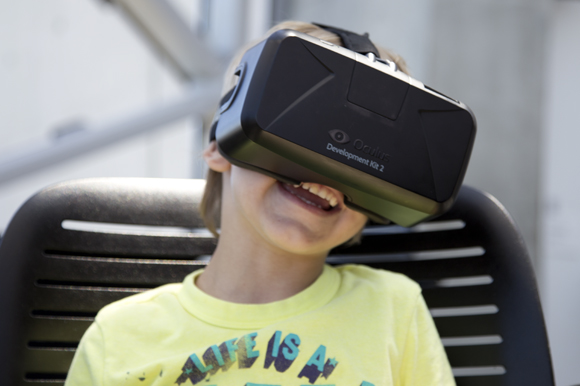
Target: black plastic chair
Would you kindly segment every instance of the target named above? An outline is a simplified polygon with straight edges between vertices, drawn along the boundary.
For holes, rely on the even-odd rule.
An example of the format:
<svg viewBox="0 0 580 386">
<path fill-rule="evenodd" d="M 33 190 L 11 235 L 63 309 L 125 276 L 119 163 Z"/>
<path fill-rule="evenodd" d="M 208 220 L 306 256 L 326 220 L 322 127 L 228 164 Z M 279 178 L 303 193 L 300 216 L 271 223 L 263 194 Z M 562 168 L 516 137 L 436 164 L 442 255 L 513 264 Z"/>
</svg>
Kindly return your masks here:
<svg viewBox="0 0 580 386">
<path fill-rule="evenodd" d="M 0 245 L 0 310 L 0 365 L 3 385 L 32 385 L 49 382 L 62 385 L 79 340 L 100 308 L 125 296 L 170 282 L 180 282 L 187 273 L 203 266 L 215 247 L 215 240 L 205 231 L 196 209 L 205 183 L 200 180 L 119 179 L 85 179 L 57 184 L 38 193 L 22 206 L 11 222 Z M 464 186 L 451 212 L 433 221 L 408 229 L 395 226 L 370 226 L 365 229 L 362 245 L 335 250 L 327 260 L 332 264 L 354 262 L 404 273 L 421 284 L 460 386 L 499 385 L 554 385 L 548 343 L 534 275 L 525 246 L 509 215 L 497 200 L 487 194 Z"/>
</svg>

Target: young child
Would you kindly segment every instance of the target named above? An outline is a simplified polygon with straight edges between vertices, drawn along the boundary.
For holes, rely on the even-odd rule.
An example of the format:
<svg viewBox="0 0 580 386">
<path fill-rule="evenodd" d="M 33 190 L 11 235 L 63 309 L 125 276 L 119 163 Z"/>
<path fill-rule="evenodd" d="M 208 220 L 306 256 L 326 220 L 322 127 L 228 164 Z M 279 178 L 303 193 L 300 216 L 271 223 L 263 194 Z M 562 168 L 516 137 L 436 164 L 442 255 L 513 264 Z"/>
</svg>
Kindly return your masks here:
<svg viewBox="0 0 580 386">
<path fill-rule="evenodd" d="M 331 267 L 324 263 L 330 249 L 358 237 L 367 220 L 366 216 L 345 207 L 341 191 L 306 181 L 299 186 L 291 186 L 264 175 L 232 165 L 221 155 L 213 140 L 203 154 L 210 169 L 202 210 L 209 228 L 215 233 L 217 221 L 221 224 L 218 244 L 208 266 L 187 276 L 182 284 L 171 284 L 121 300 L 102 309 L 82 340 L 71 367 L 66 385 L 270 385 L 339 385 L 343 386 L 400 385 L 455 385 L 444 350 L 418 285 L 402 275 L 355 265 Z M 308 23 L 286 22 L 273 29 L 294 29 L 340 45 L 340 37 Z M 381 57 L 393 60 L 405 71 L 402 60 L 382 50 Z M 234 79 L 227 78 L 223 89 L 228 90 Z"/>
</svg>

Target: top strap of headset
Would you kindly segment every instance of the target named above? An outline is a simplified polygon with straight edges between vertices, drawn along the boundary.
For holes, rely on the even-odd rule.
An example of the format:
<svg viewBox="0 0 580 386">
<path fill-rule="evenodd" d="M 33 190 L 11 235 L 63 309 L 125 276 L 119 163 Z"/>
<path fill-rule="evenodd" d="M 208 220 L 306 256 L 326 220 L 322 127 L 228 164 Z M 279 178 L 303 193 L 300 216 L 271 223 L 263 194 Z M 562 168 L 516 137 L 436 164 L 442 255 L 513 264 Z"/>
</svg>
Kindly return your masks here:
<svg viewBox="0 0 580 386">
<path fill-rule="evenodd" d="M 334 33 L 340 37 L 345 48 L 365 55 L 369 53 L 373 53 L 376 57 L 380 57 L 378 50 L 369 38 L 369 33 L 364 33 L 363 35 L 357 34 L 353 32 L 330 26 L 320 24 L 316 23 L 312 23 L 315 25 L 330 32 Z"/>
</svg>

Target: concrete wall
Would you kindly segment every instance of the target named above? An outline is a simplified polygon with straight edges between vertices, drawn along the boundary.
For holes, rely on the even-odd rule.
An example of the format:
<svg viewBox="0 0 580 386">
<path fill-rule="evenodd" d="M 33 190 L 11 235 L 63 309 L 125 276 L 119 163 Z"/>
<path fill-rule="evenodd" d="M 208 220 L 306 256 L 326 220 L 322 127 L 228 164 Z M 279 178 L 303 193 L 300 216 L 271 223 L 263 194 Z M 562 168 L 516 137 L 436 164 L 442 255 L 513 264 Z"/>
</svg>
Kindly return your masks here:
<svg viewBox="0 0 580 386">
<path fill-rule="evenodd" d="M 114 8 L 102 1 L 84 0 L 80 1 L 54 0 L 38 2 L 33 0 L 10 1 L 0 0 L 0 157 L 35 142 L 52 138 L 56 128 L 77 121 L 89 124 L 106 124 L 163 102 L 179 94 L 181 87 L 159 57 L 153 54 L 139 36 Z M 194 139 L 200 120 L 188 118 L 152 133 L 133 138 L 100 150 L 10 181 L 0 185 L 0 235 L 18 207 L 35 192 L 52 183 L 73 178 L 108 176 L 130 177 L 192 177 L 198 157 Z M 190 1 L 175 2 L 187 17 L 195 17 Z"/>
</svg>

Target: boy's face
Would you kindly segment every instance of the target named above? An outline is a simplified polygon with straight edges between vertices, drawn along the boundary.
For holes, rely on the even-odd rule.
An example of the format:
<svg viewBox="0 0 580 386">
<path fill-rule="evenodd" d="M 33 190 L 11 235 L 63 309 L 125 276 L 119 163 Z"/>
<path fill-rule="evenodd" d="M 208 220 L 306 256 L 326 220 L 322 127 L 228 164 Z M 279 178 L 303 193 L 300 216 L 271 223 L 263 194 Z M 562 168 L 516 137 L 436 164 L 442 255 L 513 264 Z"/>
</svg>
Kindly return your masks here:
<svg viewBox="0 0 580 386">
<path fill-rule="evenodd" d="M 367 217 L 346 207 L 343 201 L 343 194 L 332 188 L 312 183 L 310 189 L 313 193 L 302 187 L 293 187 L 262 174 L 234 166 L 222 157 L 213 142 L 205 151 L 204 156 L 210 168 L 223 174 L 222 213 L 222 234 L 228 227 L 239 235 L 245 234 L 245 237 L 254 237 L 272 247 L 290 253 L 304 255 L 326 255 L 330 249 L 347 241 L 360 231 L 367 221 Z"/>
</svg>

